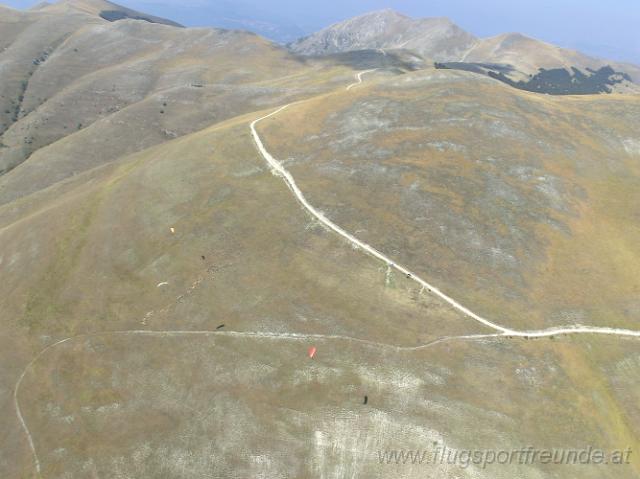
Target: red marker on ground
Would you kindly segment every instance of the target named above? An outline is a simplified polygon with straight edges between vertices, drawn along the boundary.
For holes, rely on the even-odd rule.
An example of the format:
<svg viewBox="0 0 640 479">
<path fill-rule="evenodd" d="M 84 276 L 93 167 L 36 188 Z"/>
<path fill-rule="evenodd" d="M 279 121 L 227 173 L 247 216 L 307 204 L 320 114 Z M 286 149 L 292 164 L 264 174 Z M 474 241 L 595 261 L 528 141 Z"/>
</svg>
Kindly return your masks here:
<svg viewBox="0 0 640 479">
<path fill-rule="evenodd" d="M 309 348 L 308 353 L 309 358 L 313 359 L 316 354 L 317 350 L 317 348 L 313 346 Z"/>
</svg>

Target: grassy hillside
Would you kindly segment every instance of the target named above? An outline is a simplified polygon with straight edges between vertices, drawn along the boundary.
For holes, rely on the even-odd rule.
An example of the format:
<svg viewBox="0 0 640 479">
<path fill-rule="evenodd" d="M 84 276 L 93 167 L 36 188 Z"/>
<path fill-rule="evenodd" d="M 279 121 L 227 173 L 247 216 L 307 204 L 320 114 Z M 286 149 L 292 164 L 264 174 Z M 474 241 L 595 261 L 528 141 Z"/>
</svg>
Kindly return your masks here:
<svg viewBox="0 0 640 479">
<path fill-rule="evenodd" d="M 16 70 L 2 69 L 7 111 L 0 155 L 0 200 L 2 204 L 119 157 L 203 128 L 218 121 L 304 95 L 306 87 L 287 88 L 287 81 L 278 83 L 277 79 L 314 70 L 267 41 L 251 34 L 207 29 L 182 29 L 129 20 L 110 23 L 85 13 L 61 14 L 35 12 L 22 15 L 34 23 L 34 35 L 25 30 L 0 56 L 9 64 L 16 64 Z M 59 25 L 62 20 L 73 24 L 75 31 L 63 34 Z M 311 89 L 320 87 L 329 76 L 319 73 Z M 33 57 L 41 58 L 20 71 L 18 67 Z M 47 50 L 46 55 L 39 57 L 37 52 Z"/>
<path fill-rule="evenodd" d="M 359 90 L 297 105 L 270 120 L 263 129 L 269 148 L 280 158 L 289 158 L 289 168 L 313 203 L 350 231 L 360 231 L 360 237 L 405 264 L 412 266 L 467 304 L 471 304 L 490 317 L 515 327 L 576 323 L 637 327 L 640 257 L 637 212 L 639 179 L 636 123 L 640 117 L 639 98 L 626 96 L 553 98 L 515 91 L 495 81 L 480 79 L 471 74 L 441 71 L 411 73 L 396 80 L 373 82 Z"/>
<path fill-rule="evenodd" d="M 13 347 L 3 348 L 3 354 L 19 365 L 55 339 L 81 334 L 128 329 L 213 330 L 223 322 L 230 330 L 309 333 L 340 335 L 393 344 L 417 345 L 443 335 L 483 330 L 432 298 L 422 297 L 406 279 L 395 277 L 386 282 L 385 270 L 316 225 L 302 212 L 278 179 L 268 173 L 249 139 L 247 116 L 119 161 L 22 200 L 31 213 L 4 222 L 1 232 L 3 274 L 12 279 L 2 283 L 3 336 L 13 338 Z M 10 391 L 16 371 L 4 370 L 3 385 Z M 6 416 L 7 427 L 19 434 L 14 417 Z M 13 208 L 2 207 L 1 217 L 10 216 Z M 168 281 L 166 288 L 155 286 Z M 23 467 L 29 469 L 29 456 Z"/>
<path fill-rule="evenodd" d="M 434 442 L 460 448 L 510 447 L 519 443 L 580 448 L 592 443 L 604 448 L 636 446 L 640 416 L 635 405 L 640 391 L 627 373 L 639 356 L 635 343 L 624 339 L 490 340 L 478 343 L 454 341 L 415 351 L 397 351 L 392 345 L 415 346 L 439 337 L 487 331 L 420 292 L 406 278 L 386 276 L 385 268 L 311 222 L 279 180 L 267 172 L 249 140 L 246 116 L 124 159 L 29 198 L 33 213 L 1 229 L 2 257 L 11 281 L 3 283 L 4 337 L 13 339 L 3 350 L 3 363 L 23 364 L 40 349 L 62 337 L 89 334 L 48 352 L 29 374 L 19 395 L 42 461 L 44 477 L 108 473 L 116 462 L 119 473 L 147 477 L 166 474 L 182 477 L 234 473 L 331 477 L 343 470 L 385 478 L 390 472 L 375 461 L 378 448 L 424 448 Z M 343 339 L 276 339 L 253 337 L 156 337 L 98 334 L 112 330 L 214 330 L 222 323 L 227 331 L 330 334 L 381 343 L 363 344 Z M 430 467 L 427 471 L 471 477 L 535 477 L 545 469 L 496 466 L 488 470 Z M 4 460 L 8 477 L 28 476 L 32 460 L 23 441 L 11 442 Z M 632 477 L 634 470 L 622 465 L 616 469 L 580 468 L 582 477 Z M 394 469 L 398 477 L 418 477 L 426 469 L 407 466 Z M 1 382 L 8 391 L 17 373 L 6 367 Z M 13 416 L 6 415 L 4 429 L 22 436 Z M 319 350 L 317 362 L 309 362 L 305 350 L 313 343 Z M 364 394 L 372 401 L 366 409 L 362 404 Z M 581 404 L 577 410 L 565 408 L 566 403 Z M 266 463 L 246 457 L 270 457 Z M 482 434 L 468 434 L 470 425 Z"/>
<path fill-rule="evenodd" d="M 288 102 L 297 102 L 257 126 L 267 148 L 291 171 L 310 202 L 341 226 L 431 281 L 469 308 L 509 327 L 524 329 L 583 324 L 639 329 L 640 219 L 638 215 L 640 98 L 630 95 L 555 97 L 522 92 L 480 75 L 423 68 L 409 52 L 363 52 L 312 59 L 297 58 L 259 37 L 238 32 L 178 28 L 132 20 L 110 22 L 78 9 L 7 14 L 0 21 L 14 25 L 0 34 L 1 94 L 20 99 L 20 112 L 3 133 L 0 157 L 8 165 L 0 179 L 0 391 L 0 477 L 61 479 L 70 477 L 201 478 L 205 477 L 388 478 L 634 478 L 640 473 L 639 457 L 624 465 L 512 465 L 380 464 L 384 450 L 503 449 L 539 448 L 640 450 L 640 385 L 636 378 L 640 352 L 636 339 L 587 335 L 544 338 L 474 337 L 494 333 L 321 225 L 298 203 L 282 179 L 272 174 L 251 137 L 249 123 Z M 39 63 L 21 61 L 52 42 L 64 23 L 69 34 Z M 380 68 L 346 90 L 363 67 Z M 15 86 L 23 77 L 29 80 L 23 94 Z"/>
</svg>

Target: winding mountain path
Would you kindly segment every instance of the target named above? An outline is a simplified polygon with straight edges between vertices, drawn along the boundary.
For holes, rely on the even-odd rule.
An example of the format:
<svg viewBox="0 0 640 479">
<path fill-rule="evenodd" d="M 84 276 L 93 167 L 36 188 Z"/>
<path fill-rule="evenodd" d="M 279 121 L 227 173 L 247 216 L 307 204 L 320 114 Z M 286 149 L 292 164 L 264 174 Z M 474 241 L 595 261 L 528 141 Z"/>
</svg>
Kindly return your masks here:
<svg viewBox="0 0 640 479">
<path fill-rule="evenodd" d="M 373 72 L 377 70 L 378 69 L 371 69 L 369 70 L 363 71 L 356 74 L 355 77 L 357 81 L 347 86 L 346 89 L 348 91 L 352 89 L 354 87 L 363 83 L 362 75 Z"/>
<path fill-rule="evenodd" d="M 378 348 L 392 349 L 398 352 L 422 350 L 448 341 L 475 341 L 493 339 L 526 338 L 530 339 L 566 335 L 589 334 L 618 336 L 634 338 L 640 338 L 640 332 L 631 330 L 577 325 L 569 327 L 559 327 L 542 330 L 520 331 L 508 328 L 491 321 L 475 313 L 438 289 L 407 268 L 396 263 L 391 259 L 371 246 L 358 239 L 334 223 L 309 203 L 297 185 L 292 175 L 266 149 L 256 129 L 259 123 L 276 115 L 294 104 L 290 103 L 254 121 L 250 125 L 252 136 L 260 153 L 276 176 L 280 176 L 304 208 L 319 222 L 345 239 L 351 244 L 386 264 L 421 285 L 422 289 L 442 299 L 455 309 L 496 332 L 491 334 L 481 334 L 443 337 L 423 345 L 412 347 L 403 347 L 356 338 L 336 335 L 258 332 L 212 331 L 163 331 L 137 330 L 91 333 L 63 339 L 52 344 L 40 351 L 25 368 L 19 377 L 14 389 L 13 396 L 15 411 L 20 424 L 25 434 L 32 454 L 36 476 L 41 479 L 41 464 L 32 435 L 23 416 L 19 400 L 20 390 L 24 379 L 34 366 L 55 348 L 75 340 L 111 336 L 145 336 L 162 337 L 215 336 L 256 339 L 288 341 L 332 340 L 352 342 Z M 348 86 L 347 91 L 362 83 L 362 76 L 376 69 L 359 72 L 356 76 L 357 82 Z"/>
<path fill-rule="evenodd" d="M 450 297 L 406 267 L 398 264 L 390 258 L 370 245 L 360 240 L 333 222 L 308 202 L 289 171 L 285 169 L 283 165 L 269 153 L 255 127 L 261 122 L 289 108 L 293 104 L 287 104 L 270 113 L 254 120 L 250 125 L 252 136 L 260 153 L 271 169 L 273 174 L 282 177 L 285 182 L 296 198 L 309 213 L 322 224 L 344 238 L 353 245 L 385 263 L 390 267 L 398 271 L 419 284 L 427 291 L 443 300 L 455 309 L 467 316 L 505 336 L 536 338 L 550 337 L 555 335 L 570 334 L 590 334 L 611 335 L 631 337 L 640 337 L 640 331 L 600 327 L 592 327 L 579 325 L 538 330 L 520 331 L 503 326 L 487 319 L 469 309 Z M 361 71 L 357 76 L 358 82 L 348 86 L 347 89 L 358 84 L 362 83 L 362 75 L 373 70 Z"/>
</svg>

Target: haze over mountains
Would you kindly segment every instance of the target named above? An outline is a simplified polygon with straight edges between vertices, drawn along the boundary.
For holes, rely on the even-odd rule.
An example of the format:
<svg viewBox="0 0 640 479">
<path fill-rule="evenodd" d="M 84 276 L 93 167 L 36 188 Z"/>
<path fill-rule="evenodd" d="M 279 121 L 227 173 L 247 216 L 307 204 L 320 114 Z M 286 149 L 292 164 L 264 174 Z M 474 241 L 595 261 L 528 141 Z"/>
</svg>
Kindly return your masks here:
<svg viewBox="0 0 640 479">
<path fill-rule="evenodd" d="M 584 479 L 633 479 L 640 475 L 640 301 L 640 98 L 635 67 L 597 60 L 514 34 L 479 40 L 445 19 L 414 20 L 390 11 L 375 12 L 331 27 L 285 47 L 247 31 L 180 27 L 173 22 L 100 0 L 67 0 L 21 12 L 0 6 L 0 411 L 0 475 L 1 479 L 109 477 L 199 479 L 206 477 L 528 479 L 575 476 Z M 389 451 L 518 450 L 532 445 L 540 449 L 633 451 L 621 464 L 401 464 L 383 459 Z"/>
</svg>

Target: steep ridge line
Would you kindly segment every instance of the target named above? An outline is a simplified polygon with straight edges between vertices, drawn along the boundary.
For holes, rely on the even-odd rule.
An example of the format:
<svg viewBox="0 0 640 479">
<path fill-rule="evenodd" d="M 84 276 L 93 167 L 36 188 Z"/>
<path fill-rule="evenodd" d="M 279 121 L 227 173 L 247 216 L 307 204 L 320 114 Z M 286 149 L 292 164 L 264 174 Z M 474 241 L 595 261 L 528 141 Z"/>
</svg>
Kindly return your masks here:
<svg viewBox="0 0 640 479">
<path fill-rule="evenodd" d="M 273 174 L 282 178 L 297 199 L 308 212 L 322 224 L 347 240 L 352 244 L 385 263 L 419 284 L 430 293 L 438 297 L 463 314 L 506 336 L 539 338 L 562 334 L 595 334 L 640 337 L 640 331 L 601 327 L 593 327 L 578 325 L 567 327 L 556 327 L 543 330 L 530 330 L 521 331 L 508 328 L 491 321 L 475 313 L 438 289 L 407 268 L 398 264 L 388 257 L 371 246 L 358 239 L 333 222 L 309 203 L 288 170 L 269 153 L 256 130 L 256 125 L 265 120 L 278 114 L 291 106 L 303 102 L 299 101 L 285 105 L 272 112 L 253 121 L 250 125 L 251 133 L 258 150 L 270 167 Z M 372 70 L 360 72 L 358 79 L 362 81 L 361 75 Z M 349 86 L 360 84 L 356 83 Z"/>
</svg>

